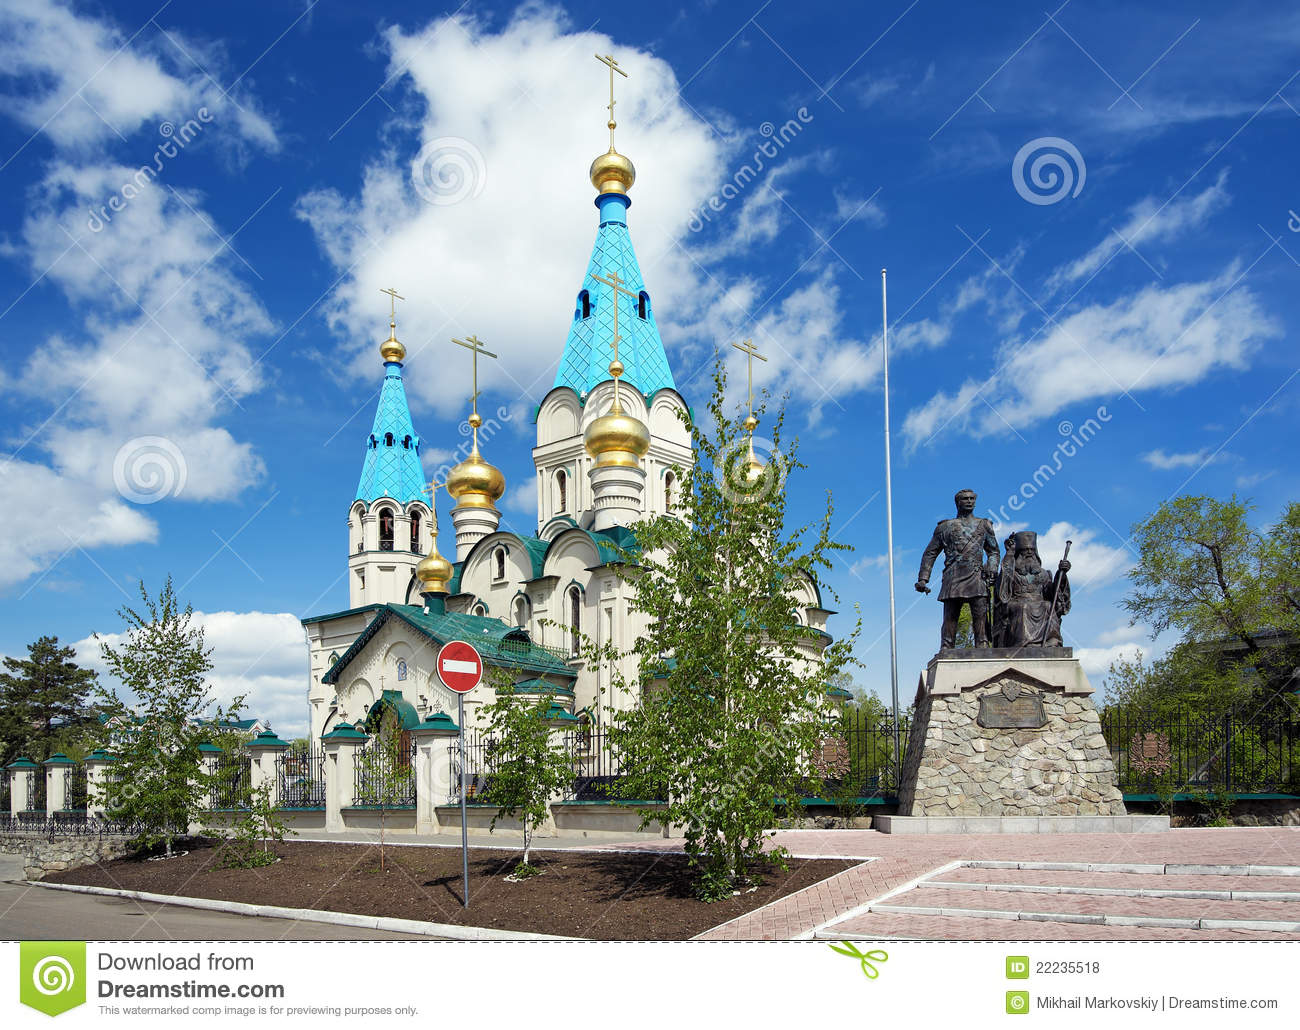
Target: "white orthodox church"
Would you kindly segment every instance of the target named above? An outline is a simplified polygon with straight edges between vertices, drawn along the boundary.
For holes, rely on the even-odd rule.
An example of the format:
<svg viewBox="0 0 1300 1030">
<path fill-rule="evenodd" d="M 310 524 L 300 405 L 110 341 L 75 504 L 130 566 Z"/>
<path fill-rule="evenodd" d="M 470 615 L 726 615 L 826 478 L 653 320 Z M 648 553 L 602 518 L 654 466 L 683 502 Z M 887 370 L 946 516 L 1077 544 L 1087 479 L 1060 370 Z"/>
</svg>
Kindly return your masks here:
<svg viewBox="0 0 1300 1030">
<path fill-rule="evenodd" d="M 380 348 L 385 374 L 359 484 L 348 508 L 349 608 L 302 620 L 309 636 L 311 732 L 313 741 L 344 723 L 372 730 L 386 718 L 407 729 L 434 713 L 455 711 L 456 699 L 433 671 L 437 650 L 450 639 L 466 639 L 478 648 L 486 663 L 511 670 L 517 694 L 553 694 L 556 720 L 605 725 L 610 708 L 628 708 L 637 698 L 612 695 L 600 669 L 587 667 L 578 650 L 583 636 L 627 650 L 643 628 L 629 608 L 629 588 L 617 574 L 617 548 L 633 542 L 627 527 L 649 516 L 672 513 L 679 473 L 693 460 L 689 432 L 679 415 L 690 411 L 676 387 L 626 222 L 635 168 L 611 143 L 610 150 L 593 161 L 590 172 L 599 216 L 595 244 L 575 305 L 556 379 L 536 409 L 537 534 L 525 537 L 498 529 L 505 478 L 479 451 L 477 410 L 470 416 L 474 449 L 446 478 L 455 532 L 455 563 L 438 553 L 436 520 L 421 463 L 422 442 L 412 424 L 401 376 L 406 350 L 396 337 L 395 321 Z M 824 634 L 828 615 L 810 577 L 796 587 L 803 621 Z M 496 696 L 486 679 L 466 699 L 466 723 L 476 725 L 479 707 Z M 635 682 L 635 668 L 622 672 Z"/>
</svg>

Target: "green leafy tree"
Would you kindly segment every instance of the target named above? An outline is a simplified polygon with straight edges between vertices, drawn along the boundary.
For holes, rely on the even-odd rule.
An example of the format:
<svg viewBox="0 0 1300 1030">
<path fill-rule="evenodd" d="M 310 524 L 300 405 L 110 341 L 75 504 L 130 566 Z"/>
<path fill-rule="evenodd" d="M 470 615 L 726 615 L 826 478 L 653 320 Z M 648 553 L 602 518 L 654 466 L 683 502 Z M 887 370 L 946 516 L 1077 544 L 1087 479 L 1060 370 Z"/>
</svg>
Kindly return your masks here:
<svg viewBox="0 0 1300 1030">
<path fill-rule="evenodd" d="M 523 858 L 515 870 L 515 876 L 521 878 L 540 872 L 529 862 L 532 838 L 549 816 L 551 799 L 569 787 L 573 778 L 572 762 L 552 730 L 552 712 L 556 696 L 545 694 L 531 698 L 514 695 L 510 688 L 511 679 L 498 671 L 499 682 L 496 699 L 481 710 L 489 721 L 489 734 L 495 741 L 485 799 L 498 807 L 491 823 L 493 830 L 499 819 L 518 817 L 522 828 Z"/>
<path fill-rule="evenodd" d="M 96 672 L 76 665 L 74 648 L 60 645 L 56 636 L 42 636 L 27 646 L 27 658 L 8 657 L 4 659 L 4 672 L 0 672 L 0 736 L 4 765 L 22 755 L 41 763 L 57 750 L 76 750 L 78 743 L 93 727 L 95 713 L 87 701 L 97 682 Z"/>
<path fill-rule="evenodd" d="M 208 737 L 194 726 L 196 720 L 214 715 L 218 722 L 235 717 L 243 699 L 236 700 L 228 711 L 218 707 L 210 695 L 207 677 L 213 665 L 202 627 L 192 625 L 192 607 L 181 607 L 169 576 L 156 599 L 140 584 L 142 607 L 123 606 L 117 613 L 127 626 L 122 641 L 115 645 L 100 641 L 104 662 L 125 691 L 120 695 L 116 687 L 99 685 L 96 690 L 107 715 L 107 746 L 115 754 L 114 775 L 106 784 L 105 805 L 114 816 L 143 826 L 138 843 L 149 848 L 161 844 L 168 856 L 172 855 L 174 841 L 187 833 L 189 825 L 205 809 L 208 793 L 215 777 L 205 771 L 200 746 Z"/>
<path fill-rule="evenodd" d="M 1174 700 L 1213 712 L 1248 704 L 1260 711 L 1275 711 L 1287 702 L 1281 697 L 1300 656 L 1300 505 L 1292 503 L 1270 530 L 1261 533 L 1249 523 L 1253 505 L 1234 496 L 1224 502 L 1208 496 L 1181 496 L 1162 503 L 1156 512 L 1133 528 L 1139 560 L 1129 574 L 1132 587 L 1124 603 L 1134 623 L 1148 623 L 1156 635 L 1171 630 L 1181 638 L 1166 658 L 1152 664 L 1118 662 L 1112 669 L 1109 684 L 1113 696 L 1131 703 L 1158 704 Z"/>
<path fill-rule="evenodd" d="M 249 789 L 240 800 L 241 815 L 231 825 L 215 824 L 210 828 L 221 835 L 222 842 L 218 850 L 218 866 L 225 868 L 257 868 L 272 864 L 279 858 L 272 845 L 282 843 L 287 833 L 297 833 L 289 829 L 282 812 L 273 804 L 271 783 L 262 783 L 258 787 Z"/>
<path fill-rule="evenodd" d="M 826 696 L 827 682 L 850 663 L 860 624 L 846 637 L 827 645 L 823 633 L 801 622 L 797 590 L 830 566 L 833 553 L 850 548 L 831 539 L 832 503 L 828 492 L 824 516 L 792 531 L 785 526 L 787 481 L 800 467 L 792 447 L 782 456 L 783 410 L 770 421 L 771 453 L 765 464 L 756 459 L 745 423 L 727 413 L 724 365 L 716 362 L 708 411 L 712 431 L 690 422 L 695 464 L 675 470 L 682 485 L 673 513 L 633 525 L 636 547 L 625 549 L 619 573 L 630 585 L 632 617 L 645 625 L 628 653 L 587 644 L 588 659 L 603 666 L 612 687 L 640 700 L 634 708 L 614 714 L 609 735 L 625 764 L 622 798 L 668 798 L 663 812 L 643 812 L 643 826 L 655 820 L 684 827 L 686 852 L 697 876 L 697 894 L 712 901 L 750 883 L 765 860 L 784 861 L 782 852 L 763 854 L 764 832 L 777 825 L 782 805 L 788 818 L 798 817 L 802 796 L 816 782 L 813 760 L 834 716 Z"/>
</svg>

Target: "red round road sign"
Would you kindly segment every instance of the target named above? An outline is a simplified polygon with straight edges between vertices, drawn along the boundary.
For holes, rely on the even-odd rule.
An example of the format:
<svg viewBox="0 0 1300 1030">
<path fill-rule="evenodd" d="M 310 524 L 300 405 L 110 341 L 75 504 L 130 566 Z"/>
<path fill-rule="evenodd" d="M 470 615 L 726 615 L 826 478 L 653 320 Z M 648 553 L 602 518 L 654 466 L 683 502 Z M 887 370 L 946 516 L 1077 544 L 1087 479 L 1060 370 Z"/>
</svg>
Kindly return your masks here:
<svg viewBox="0 0 1300 1030">
<path fill-rule="evenodd" d="M 441 648 L 436 658 L 436 668 L 440 679 L 448 688 L 458 693 L 467 693 L 473 690 L 482 679 L 483 663 L 479 652 L 469 643 L 462 641 L 450 641 Z"/>
</svg>

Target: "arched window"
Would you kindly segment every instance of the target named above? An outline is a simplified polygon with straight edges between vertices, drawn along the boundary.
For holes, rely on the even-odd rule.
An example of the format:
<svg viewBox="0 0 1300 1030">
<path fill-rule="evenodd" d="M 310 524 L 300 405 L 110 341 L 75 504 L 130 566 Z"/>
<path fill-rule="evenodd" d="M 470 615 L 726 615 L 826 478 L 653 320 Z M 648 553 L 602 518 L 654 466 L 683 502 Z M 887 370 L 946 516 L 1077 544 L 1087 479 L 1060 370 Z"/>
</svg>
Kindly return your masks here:
<svg viewBox="0 0 1300 1030">
<path fill-rule="evenodd" d="M 674 472 L 670 471 L 664 475 L 664 488 L 665 510 L 671 512 L 674 502 L 675 488 L 676 484 Z"/>
<path fill-rule="evenodd" d="M 335 651 L 330 654 L 328 661 L 328 664 L 332 667 L 339 659 L 339 655 L 337 651 Z"/>
<path fill-rule="evenodd" d="M 406 661 L 399 659 L 396 664 L 396 676 L 398 681 L 403 681 L 407 679 L 408 673 L 408 667 Z"/>
<path fill-rule="evenodd" d="M 576 585 L 571 587 L 568 592 L 569 600 L 570 646 L 571 654 L 575 655 L 579 652 L 581 644 L 581 592 Z"/>
<path fill-rule="evenodd" d="M 372 434 L 369 438 L 369 445 L 371 449 L 377 448 L 378 444 L 377 438 Z"/>
<path fill-rule="evenodd" d="M 516 599 L 514 606 L 514 622 L 516 626 L 522 629 L 526 629 L 528 624 L 528 602 L 526 598 L 521 596 Z"/>
<path fill-rule="evenodd" d="M 557 514 L 567 512 L 567 473 L 562 469 L 556 472 L 555 477 L 555 505 Z"/>
<path fill-rule="evenodd" d="M 476 603 L 472 610 L 472 614 L 476 616 L 485 617 L 488 615 L 486 606 L 481 603 Z"/>
<path fill-rule="evenodd" d="M 578 296 L 578 308 L 577 313 L 580 318 L 585 319 L 591 316 L 591 307 L 589 291 L 583 289 Z"/>
<path fill-rule="evenodd" d="M 421 551 L 420 542 L 420 534 L 421 518 L 419 510 L 410 512 L 410 550 L 417 553 Z"/>
<path fill-rule="evenodd" d="M 494 578 L 500 580 L 505 578 L 505 563 L 506 553 L 504 548 L 498 548 L 494 553 Z"/>
<path fill-rule="evenodd" d="M 385 445 L 389 447 L 393 446 L 394 440 L 394 435 L 390 432 L 385 434 Z"/>
<path fill-rule="evenodd" d="M 409 450 L 411 446 L 411 435 L 406 435 L 403 439 L 402 444 L 404 448 Z"/>
<path fill-rule="evenodd" d="M 647 319 L 650 306 L 648 294 L 644 291 L 641 291 L 638 298 L 638 316 L 643 320 Z"/>
<path fill-rule="evenodd" d="M 392 510 L 388 508 L 381 509 L 379 521 L 379 549 L 383 551 L 392 551 L 394 547 L 394 518 Z"/>
</svg>

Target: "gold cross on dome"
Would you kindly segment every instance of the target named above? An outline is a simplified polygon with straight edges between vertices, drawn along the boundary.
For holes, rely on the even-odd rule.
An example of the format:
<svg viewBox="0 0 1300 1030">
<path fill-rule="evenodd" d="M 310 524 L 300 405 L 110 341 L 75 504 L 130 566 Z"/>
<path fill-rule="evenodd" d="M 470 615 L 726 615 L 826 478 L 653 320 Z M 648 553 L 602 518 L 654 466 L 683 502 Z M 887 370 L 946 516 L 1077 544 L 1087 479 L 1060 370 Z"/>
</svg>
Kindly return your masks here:
<svg viewBox="0 0 1300 1030">
<path fill-rule="evenodd" d="M 465 340 L 453 338 L 452 342 L 472 351 L 472 388 L 471 401 L 473 414 L 477 417 L 477 400 L 480 395 L 477 385 L 477 359 L 480 354 L 492 358 L 497 358 L 496 354 L 487 350 L 483 342 L 474 335 L 469 335 Z"/>
<path fill-rule="evenodd" d="M 395 321 L 395 301 L 398 299 L 406 300 L 392 288 L 385 288 L 378 291 L 390 296 L 390 321 Z"/>
<path fill-rule="evenodd" d="M 751 415 L 753 411 L 753 397 L 752 362 L 755 357 L 764 362 L 768 360 L 765 356 L 761 355 L 753 343 L 752 339 L 747 339 L 740 343 L 733 343 L 732 346 L 747 355 L 747 378 L 748 408 Z"/>
<path fill-rule="evenodd" d="M 612 150 L 614 145 L 614 131 L 616 124 L 614 113 L 614 109 L 616 102 L 614 96 L 614 72 L 627 78 L 627 73 L 618 64 L 612 55 L 603 55 L 595 54 L 596 59 L 609 67 L 609 93 L 610 97 L 608 106 L 609 114 L 608 127 L 610 131 L 610 145 Z"/>
<path fill-rule="evenodd" d="M 615 381 L 615 404 L 618 400 L 618 382 L 623 370 L 618 354 L 618 349 L 621 338 L 619 331 L 619 295 L 623 294 L 638 299 L 639 294 L 627 288 L 617 271 L 611 271 L 607 278 L 597 274 L 593 274 L 592 278 L 596 281 L 611 287 L 613 291 L 613 337 L 612 341 L 613 357 L 610 367 L 610 371 Z"/>
</svg>

